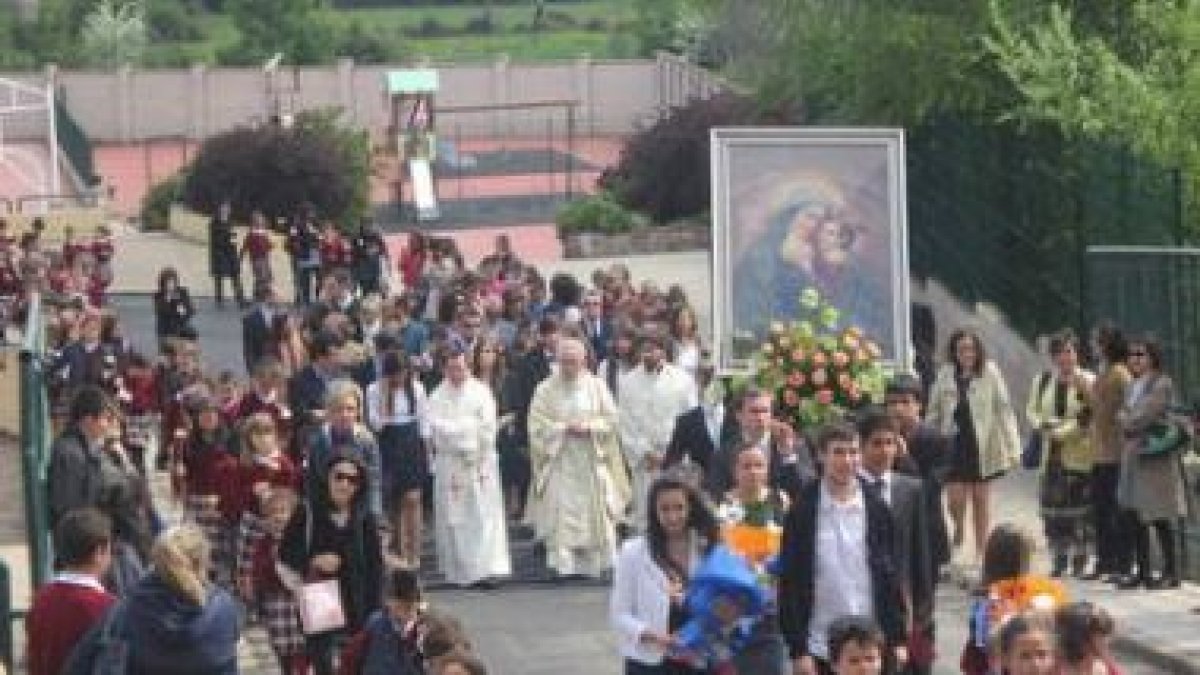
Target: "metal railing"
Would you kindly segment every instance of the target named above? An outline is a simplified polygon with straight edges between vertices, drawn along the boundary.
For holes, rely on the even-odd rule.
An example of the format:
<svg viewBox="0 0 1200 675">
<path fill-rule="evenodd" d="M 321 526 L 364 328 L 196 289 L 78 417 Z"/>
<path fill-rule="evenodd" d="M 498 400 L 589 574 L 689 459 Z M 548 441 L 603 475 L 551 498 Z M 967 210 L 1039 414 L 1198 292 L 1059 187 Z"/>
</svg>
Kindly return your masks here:
<svg viewBox="0 0 1200 675">
<path fill-rule="evenodd" d="M 50 532 L 46 485 L 52 427 L 45 377 L 45 323 L 42 316 L 42 303 L 40 295 L 34 293 L 31 298 L 20 363 L 20 436 L 22 459 L 22 477 L 31 580 L 35 588 L 46 581 L 50 572 Z"/>
</svg>

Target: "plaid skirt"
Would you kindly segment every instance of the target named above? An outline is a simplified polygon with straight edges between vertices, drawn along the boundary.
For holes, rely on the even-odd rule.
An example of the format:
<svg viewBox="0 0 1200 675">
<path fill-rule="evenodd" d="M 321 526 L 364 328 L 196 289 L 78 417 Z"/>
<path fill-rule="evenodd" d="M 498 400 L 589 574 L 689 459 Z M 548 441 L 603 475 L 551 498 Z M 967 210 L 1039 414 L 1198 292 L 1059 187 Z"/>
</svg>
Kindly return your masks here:
<svg viewBox="0 0 1200 675">
<path fill-rule="evenodd" d="M 271 647 L 279 655 L 285 658 L 305 654 L 305 637 L 301 624 L 296 603 L 292 595 L 287 590 L 277 590 L 261 593 L 259 600 L 259 608 Z"/>
<path fill-rule="evenodd" d="M 227 586 L 231 582 L 234 562 L 234 550 L 235 528 L 224 522 L 219 513 L 205 507 L 200 496 L 189 496 L 186 503 L 185 519 L 195 524 L 203 531 L 211 546 L 211 563 L 216 582 Z"/>
</svg>

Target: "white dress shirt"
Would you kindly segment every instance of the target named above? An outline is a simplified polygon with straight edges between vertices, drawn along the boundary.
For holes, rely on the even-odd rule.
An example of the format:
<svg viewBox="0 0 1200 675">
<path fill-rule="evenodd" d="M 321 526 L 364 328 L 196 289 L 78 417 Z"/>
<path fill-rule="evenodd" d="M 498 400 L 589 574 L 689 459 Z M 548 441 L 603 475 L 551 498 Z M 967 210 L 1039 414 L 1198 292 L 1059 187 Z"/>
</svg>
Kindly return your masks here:
<svg viewBox="0 0 1200 675">
<path fill-rule="evenodd" d="M 862 488 L 856 484 L 852 498 L 845 502 L 837 502 L 830 493 L 826 484 L 822 481 L 817 512 L 817 526 L 814 592 L 812 617 L 809 625 L 808 648 L 812 655 L 821 659 L 828 659 L 827 629 L 833 621 L 847 615 L 874 616 L 870 571 L 868 566 L 866 506 Z"/>
<path fill-rule="evenodd" d="M 386 379 L 382 379 L 370 384 L 367 389 L 366 396 L 368 418 L 371 428 L 377 432 L 388 426 L 398 426 L 416 422 L 421 436 L 428 439 L 430 435 L 427 413 L 427 395 L 422 384 L 414 379 L 412 386 L 415 409 L 410 409 L 408 398 L 402 386 L 392 395 L 391 410 L 385 410 Z"/>
</svg>

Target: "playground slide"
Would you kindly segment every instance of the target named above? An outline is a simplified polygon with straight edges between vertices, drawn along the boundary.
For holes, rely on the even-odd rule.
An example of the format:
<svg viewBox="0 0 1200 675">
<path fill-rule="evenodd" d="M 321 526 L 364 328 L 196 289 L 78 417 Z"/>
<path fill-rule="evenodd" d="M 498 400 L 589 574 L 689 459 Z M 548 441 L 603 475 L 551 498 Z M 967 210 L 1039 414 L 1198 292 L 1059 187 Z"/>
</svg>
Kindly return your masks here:
<svg viewBox="0 0 1200 675">
<path fill-rule="evenodd" d="M 432 170 L 428 160 L 423 158 L 409 159 L 409 173 L 413 190 L 414 203 L 419 221 L 426 221 L 437 220 L 440 216 L 434 189 L 434 184 Z"/>
</svg>

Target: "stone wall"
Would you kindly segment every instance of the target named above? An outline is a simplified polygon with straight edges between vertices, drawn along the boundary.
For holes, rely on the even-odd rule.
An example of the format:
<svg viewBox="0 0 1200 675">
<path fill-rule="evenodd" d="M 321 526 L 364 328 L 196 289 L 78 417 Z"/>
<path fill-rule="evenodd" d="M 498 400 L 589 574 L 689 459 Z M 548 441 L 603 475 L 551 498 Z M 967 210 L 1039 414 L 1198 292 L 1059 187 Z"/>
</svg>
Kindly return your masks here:
<svg viewBox="0 0 1200 675">
<path fill-rule="evenodd" d="M 381 132 L 387 121 L 387 102 L 382 90 L 383 74 L 405 65 L 361 66 L 348 59 L 331 66 L 284 68 L 272 75 L 259 68 L 223 68 L 198 65 L 184 69 L 122 69 L 114 72 L 61 70 L 49 65 L 43 72 L 0 73 L 0 77 L 43 87 L 48 79 L 56 83 L 63 101 L 91 139 L 100 142 L 126 142 L 160 138 L 201 139 L 239 125 L 262 123 L 278 101 L 284 113 L 330 106 L 342 107 L 351 123 Z M 585 57 L 566 62 L 516 63 L 502 57 L 488 64 L 428 64 L 439 71 L 441 84 L 434 108 L 559 100 L 577 101 L 576 126 L 578 133 L 590 135 L 626 134 L 667 110 L 695 98 L 710 96 L 724 86 L 715 75 L 664 53 L 654 60 L 595 60 Z M 563 134 L 567 119 L 563 109 L 542 109 L 440 114 L 438 126 L 468 136 L 536 136 L 546 134 L 549 124 Z M 5 129 L 10 138 L 21 136 L 19 129 Z"/>
<path fill-rule="evenodd" d="M 564 257 L 574 259 L 705 250 L 711 249 L 711 228 L 703 225 L 672 225 L 668 226 L 641 227 L 627 233 L 611 234 L 584 232 L 560 233 L 559 237 L 563 244 Z"/>
</svg>

